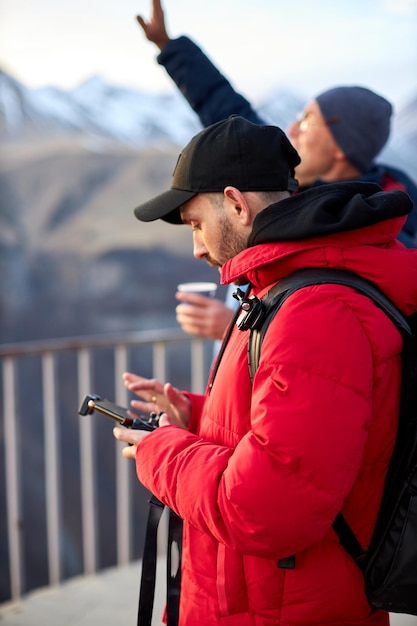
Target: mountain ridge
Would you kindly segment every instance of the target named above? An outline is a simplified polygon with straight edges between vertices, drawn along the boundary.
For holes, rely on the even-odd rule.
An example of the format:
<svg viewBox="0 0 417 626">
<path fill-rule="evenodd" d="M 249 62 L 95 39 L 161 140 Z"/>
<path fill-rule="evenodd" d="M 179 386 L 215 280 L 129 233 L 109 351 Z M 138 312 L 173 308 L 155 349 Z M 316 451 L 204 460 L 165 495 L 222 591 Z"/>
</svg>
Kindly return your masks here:
<svg viewBox="0 0 417 626">
<path fill-rule="evenodd" d="M 53 86 L 30 89 L 5 72 L 0 72 L 0 135 L 5 140 L 21 140 L 34 135 L 69 135 L 78 133 L 140 147 L 147 145 L 169 144 L 180 145 L 187 141 L 200 127 L 196 116 L 187 106 L 180 94 L 152 94 L 124 87 L 117 87 L 98 77 L 92 77 L 72 90 L 66 91 Z"/>
<path fill-rule="evenodd" d="M 71 90 L 65 90 L 52 86 L 29 88 L 5 72 L 0 70 L 0 137 L 3 142 L 32 141 L 38 138 L 79 136 L 91 141 L 90 148 L 95 151 L 106 151 L 111 143 L 127 145 L 136 148 L 152 146 L 164 149 L 169 146 L 183 147 L 202 127 L 198 118 L 178 90 L 156 94 L 124 86 L 115 85 L 98 76 L 93 76 Z M 417 180 L 417 92 L 415 97 L 393 116 L 391 139 L 377 159 L 404 169 L 408 174 Z M 286 129 L 305 103 L 301 96 L 286 89 L 276 87 L 271 90 L 267 98 L 254 107 L 266 121 Z"/>
</svg>

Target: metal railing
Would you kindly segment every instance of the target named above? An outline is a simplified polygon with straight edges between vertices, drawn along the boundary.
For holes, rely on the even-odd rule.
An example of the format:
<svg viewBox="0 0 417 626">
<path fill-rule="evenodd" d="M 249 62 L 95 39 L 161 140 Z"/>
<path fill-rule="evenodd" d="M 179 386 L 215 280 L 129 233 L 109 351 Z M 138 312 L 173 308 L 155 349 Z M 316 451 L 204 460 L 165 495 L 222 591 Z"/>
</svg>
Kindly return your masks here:
<svg viewBox="0 0 417 626">
<path fill-rule="evenodd" d="M 67 386 L 67 378 L 74 377 L 78 397 L 74 399 L 73 414 L 79 421 L 78 453 L 74 450 L 74 458 L 79 458 L 79 489 L 82 563 L 82 573 L 91 574 L 100 569 L 97 544 L 98 529 L 97 488 L 97 467 L 95 449 L 96 422 L 77 415 L 76 403 L 88 393 L 95 391 L 97 362 L 101 361 L 100 351 L 105 350 L 111 362 L 114 397 L 107 395 L 119 405 L 127 406 L 129 398 L 122 381 L 122 373 L 131 368 L 135 350 L 143 351 L 147 345 L 151 353 L 150 375 L 158 379 L 175 381 L 168 369 L 169 358 L 173 359 L 174 376 L 181 371 L 189 383 L 185 387 L 197 392 L 204 390 L 208 372 L 207 343 L 200 339 L 191 339 L 180 330 L 175 329 L 124 333 L 124 334 L 37 341 L 16 344 L 0 345 L 0 357 L 2 365 L 2 381 L 4 469 L 3 493 L 0 516 L 8 523 L 1 525 L 5 535 L 1 540 L 7 547 L 8 590 L 3 589 L 1 601 L 20 598 L 27 591 L 23 553 L 23 537 L 31 536 L 25 518 L 27 513 L 22 505 L 22 451 L 20 445 L 23 419 L 27 425 L 33 418 L 30 411 L 36 407 L 43 422 L 44 507 L 47 572 L 47 585 L 58 585 L 63 579 L 62 554 L 63 532 L 62 505 L 60 420 L 61 388 Z M 121 455 L 122 444 L 114 440 L 115 452 L 115 503 L 116 533 L 114 537 L 117 564 L 124 564 L 136 558 L 132 551 L 132 466 Z M 36 359 L 39 365 L 34 366 L 41 382 L 31 393 L 30 401 L 22 402 L 21 391 L 24 382 L 19 365 L 28 357 Z M 59 359 L 71 352 L 75 361 L 74 372 L 61 378 L 57 374 Z M 32 468 L 26 467 L 25 476 L 30 475 Z M 176 346 L 173 356 L 168 353 Z M 41 541 L 32 536 L 31 541 Z"/>
</svg>

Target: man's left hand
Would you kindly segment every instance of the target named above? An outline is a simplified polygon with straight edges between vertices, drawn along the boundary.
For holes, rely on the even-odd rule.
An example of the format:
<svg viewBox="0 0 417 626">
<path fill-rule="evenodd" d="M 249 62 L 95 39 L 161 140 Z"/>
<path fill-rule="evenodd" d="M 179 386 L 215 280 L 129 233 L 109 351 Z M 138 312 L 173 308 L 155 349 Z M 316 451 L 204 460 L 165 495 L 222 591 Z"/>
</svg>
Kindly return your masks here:
<svg viewBox="0 0 417 626">
<path fill-rule="evenodd" d="M 152 431 L 148 431 L 137 429 L 132 429 L 120 427 L 115 427 L 113 430 L 113 435 L 118 440 L 130 444 L 123 448 L 122 453 L 125 458 L 134 460 L 136 457 L 137 446 L 142 442 L 145 437 L 152 435 Z M 169 416 L 165 413 L 161 415 L 159 422 L 159 427 L 170 425 Z"/>
</svg>

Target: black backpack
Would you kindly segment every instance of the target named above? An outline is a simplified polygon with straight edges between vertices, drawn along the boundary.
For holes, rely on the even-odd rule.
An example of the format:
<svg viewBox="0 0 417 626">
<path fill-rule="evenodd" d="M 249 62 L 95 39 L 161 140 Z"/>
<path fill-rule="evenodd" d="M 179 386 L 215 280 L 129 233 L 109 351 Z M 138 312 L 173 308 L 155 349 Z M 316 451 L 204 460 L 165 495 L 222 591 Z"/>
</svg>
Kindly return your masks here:
<svg viewBox="0 0 417 626">
<path fill-rule="evenodd" d="M 364 551 L 340 512 L 332 525 L 343 546 L 355 560 L 363 572 L 368 600 L 373 608 L 399 613 L 417 615 L 417 314 L 406 319 L 385 295 L 372 283 L 351 272 L 328 269 L 302 269 L 296 271 L 275 285 L 261 301 L 253 296 L 249 297 L 238 289 L 234 296 L 240 301 L 241 311 L 236 323 L 241 330 L 250 330 L 248 352 L 250 373 L 253 380 L 259 361 L 262 341 L 270 323 L 285 300 L 299 289 L 309 285 L 331 283 L 347 285 L 372 299 L 388 316 L 400 330 L 404 341 L 403 353 L 402 394 L 398 433 L 384 488 L 383 497 L 369 549 Z M 279 567 L 295 567 L 295 557 L 291 556 L 278 562 Z"/>
</svg>

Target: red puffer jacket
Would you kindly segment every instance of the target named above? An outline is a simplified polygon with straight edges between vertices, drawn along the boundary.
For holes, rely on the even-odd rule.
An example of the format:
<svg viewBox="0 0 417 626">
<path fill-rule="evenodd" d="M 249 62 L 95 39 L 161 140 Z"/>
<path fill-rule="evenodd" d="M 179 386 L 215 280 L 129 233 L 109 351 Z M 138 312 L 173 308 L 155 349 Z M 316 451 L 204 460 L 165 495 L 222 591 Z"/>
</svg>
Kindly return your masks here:
<svg viewBox="0 0 417 626">
<path fill-rule="evenodd" d="M 368 298 L 345 286 L 323 285 L 305 288 L 289 298 L 271 324 L 264 339 L 259 367 L 252 388 L 247 367 L 247 334 L 235 328 L 207 399 L 194 396 L 191 431 L 169 426 L 150 434 L 137 449 L 137 474 L 142 483 L 184 519 L 184 537 L 180 624 L 190 626 L 351 626 L 388 625 L 387 613 L 371 611 L 367 602 L 359 569 L 341 546 L 331 524 L 340 509 L 365 548 L 372 532 L 395 436 L 399 397 L 401 337 L 391 322 Z M 222 281 L 249 280 L 261 295 L 283 276 L 300 267 L 333 267 L 352 270 L 374 281 L 407 314 L 417 310 L 417 251 L 409 251 L 393 239 L 404 221 L 401 217 L 352 231 L 296 242 L 272 243 L 250 247 L 223 266 Z M 278 559 L 296 554 L 296 569 L 278 569 Z"/>
</svg>

